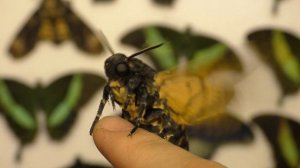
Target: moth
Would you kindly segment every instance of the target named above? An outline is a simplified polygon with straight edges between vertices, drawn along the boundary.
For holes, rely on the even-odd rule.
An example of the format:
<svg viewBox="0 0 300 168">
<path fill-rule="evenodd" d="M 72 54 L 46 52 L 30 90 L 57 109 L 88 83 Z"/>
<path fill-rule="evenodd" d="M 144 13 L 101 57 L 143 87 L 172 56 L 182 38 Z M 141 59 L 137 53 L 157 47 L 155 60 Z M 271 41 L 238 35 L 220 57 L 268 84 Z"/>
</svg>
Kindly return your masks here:
<svg viewBox="0 0 300 168">
<path fill-rule="evenodd" d="M 171 115 L 177 123 L 185 125 L 190 147 L 190 151 L 205 158 L 210 158 L 219 146 L 224 143 L 231 142 L 250 142 L 253 138 L 253 134 L 247 123 L 243 122 L 230 111 L 227 108 L 228 103 L 234 101 L 234 86 L 238 81 L 242 79 L 243 71 L 243 66 L 237 54 L 225 43 L 213 37 L 193 32 L 192 28 L 188 27 L 182 31 L 169 26 L 153 24 L 135 28 L 124 35 L 121 40 L 122 43 L 140 49 L 146 46 L 161 42 L 165 42 L 164 46 L 152 51 L 146 53 L 157 71 L 157 85 L 163 98 L 167 100 L 169 106 L 175 111 L 177 115 Z"/>
<path fill-rule="evenodd" d="M 170 110 L 165 101 L 165 100 L 160 97 L 159 92 L 154 83 L 155 70 L 141 61 L 135 58 L 133 58 L 145 52 L 161 46 L 161 44 L 142 50 L 127 57 L 124 54 L 111 52 L 112 54 L 105 62 L 105 71 L 108 81 L 104 88 L 103 95 L 98 111 L 90 130 L 90 134 L 92 135 L 94 127 L 100 117 L 106 102 L 110 99 L 114 107 L 114 103 L 118 103 L 122 108 L 122 117 L 133 123 L 135 126 L 128 135 L 132 135 L 139 127 L 147 129 L 148 131 L 156 133 L 163 138 L 173 143 L 186 149 L 188 149 L 187 139 L 186 138 L 184 128 L 182 125 L 178 125 L 170 116 Z"/>
<path fill-rule="evenodd" d="M 200 44 L 195 41 L 189 41 L 183 47 L 181 41 L 190 37 L 177 33 L 166 28 L 158 27 L 163 31 L 170 33 L 169 39 L 165 40 L 156 27 L 150 27 L 146 31 L 146 35 L 139 29 L 130 33 L 123 38 L 121 42 L 126 42 L 139 45 L 140 51 L 130 56 L 118 53 L 116 55 L 110 48 L 112 55 L 105 62 L 105 70 L 108 81 L 104 89 L 103 96 L 97 114 L 91 128 L 90 133 L 91 134 L 96 123 L 100 117 L 103 109 L 107 101 L 111 100 L 113 107 L 115 102 L 122 107 L 122 117 L 130 121 L 135 126 L 129 134 L 132 135 L 139 127 L 144 128 L 177 145 L 188 150 L 187 131 L 190 126 L 194 128 L 201 129 L 199 125 L 208 119 L 212 119 L 219 114 L 224 113 L 225 106 L 233 96 L 231 88 L 218 86 L 218 82 L 208 79 L 204 79 L 204 75 L 210 71 L 212 74 L 212 67 L 220 63 L 223 67 L 218 70 L 230 68 L 225 64 L 220 61 L 236 59 L 227 47 L 211 40 L 200 39 L 204 43 Z M 178 51 L 187 47 L 192 47 L 196 50 L 188 50 L 198 61 L 194 60 L 189 71 L 176 66 L 179 56 Z M 143 53 L 153 55 L 157 69 L 161 69 L 161 71 L 156 70 L 135 57 Z M 229 115 L 219 115 L 227 117 L 226 121 L 234 121 L 238 128 L 231 132 L 232 134 L 242 130 L 240 126 L 242 125 L 239 120 L 235 120 Z M 207 50 L 203 51 L 198 47 L 204 44 L 205 47 L 208 44 L 216 44 Z M 162 45 L 152 45 L 160 42 L 167 42 Z M 154 46 L 148 48 L 145 46 Z"/>
<path fill-rule="evenodd" d="M 79 49 L 90 54 L 96 55 L 103 51 L 103 47 L 101 42 L 91 29 L 87 25 L 84 21 L 77 16 L 72 9 L 69 3 L 61 0 L 43 0 L 38 8 L 20 31 L 12 42 L 9 48 L 9 53 L 15 58 L 22 58 L 30 52 L 36 45 L 39 40 L 48 40 L 52 42 L 57 45 L 61 43 L 66 40 L 72 40 Z"/>
<path fill-rule="evenodd" d="M 264 29 L 257 30 L 248 34 L 247 38 L 250 45 L 258 52 L 257 56 L 269 67 L 271 68 L 280 86 L 282 94 L 281 98 L 291 94 L 295 94 L 298 90 L 300 86 L 300 39 L 295 35 L 289 32 L 279 29 L 266 28 Z"/>
<path fill-rule="evenodd" d="M 81 107 L 83 107 L 104 84 L 104 79 L 100 76 L 90 73 L 73 73 L 75 74 L 70 74 L 57 79 L 48 85 L 44 85 L 40 83 L 32 87 L 25 84 L 19 81 L 11 79 L 0 79 L 0 112 L 6 119 L 15 134 L 19 139 L 21 143 L 21 147 L 33 141 L 36 136 L 37 131 L 39 127 L 38 124 L 37 111 L 40 110 L 45 113 L 46 125 L 50 137 L 55 140 L 61 140 L 68 134 L 79 113 Z"/>
<path fill-rule="evenodd" d="M 264 113 L 266 114 L 258 116 L 253 119 L 253 122 L 261 129 L 272 149 L 275 163 L 274 166 L 277 168 L 291 168 L 300 166 L 300 135 L 299 133 L 300 125 L 299 121 L 294 120 L 283 116 L 271 114 L 270 112 Z"/>
</svg>

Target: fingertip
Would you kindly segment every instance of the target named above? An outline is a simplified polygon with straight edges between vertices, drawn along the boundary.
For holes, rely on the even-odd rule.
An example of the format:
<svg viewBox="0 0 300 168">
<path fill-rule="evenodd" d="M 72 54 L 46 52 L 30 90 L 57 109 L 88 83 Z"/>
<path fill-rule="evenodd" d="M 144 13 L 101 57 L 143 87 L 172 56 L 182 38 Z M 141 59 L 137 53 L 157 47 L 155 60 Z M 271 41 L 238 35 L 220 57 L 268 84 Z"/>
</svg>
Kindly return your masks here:
<svg viewBox="0 0 300 168">
<path fill-rule="evenodd" d="M 99 121 L 96 125 L 94 130 L 93 133 L 97 133 L 98 131 L 96 130 L 106 129 L 104 130 L 115 131 L 121 131 L 128 130 L 134 126 L 129 122 L 128 121 L 116 116 L 107 116 L 105 117 L 104 117 L 100 120 Z"/>
<path fill-rule="evenodd" d="M 133 125 L 129 122 L 119 117 L 115 116 L 108 116 L 99 120 L 97 124 L 96 124 L 92 135 L 95 143 L 98 148 L 103 144 L 105 145 L 107 142 L 106 143 L 107 138 L 113 140 L 114 140 L 117 132 L 125 132 L 123 131 L 129 132 L 133 127 Z M 113 134 L 111 133 L 115 132 L 115 134 Z"/>
<path fill-rule="evenodd" d="M 158 166 L 167 167 L 175 167 L 173 168 L 189 166 L 194 167 L 198 167 L 201 165 L 200 167 L 221 168 L 213 163 L 212 162 L 212 166 L 210 161 L 202 160 L 186 151 L 172 144 L 156 135 L 145 130 L 140 128 L 131 136 L 128 136 L 133 127 L 131 123 L 119 117 L 104 117 L 97 123 L 93 132 L 93 138 L 96 145 L 99 150 L 108 161 L 115 167 L 146 167 L 153 168 Z"/>
</svg>

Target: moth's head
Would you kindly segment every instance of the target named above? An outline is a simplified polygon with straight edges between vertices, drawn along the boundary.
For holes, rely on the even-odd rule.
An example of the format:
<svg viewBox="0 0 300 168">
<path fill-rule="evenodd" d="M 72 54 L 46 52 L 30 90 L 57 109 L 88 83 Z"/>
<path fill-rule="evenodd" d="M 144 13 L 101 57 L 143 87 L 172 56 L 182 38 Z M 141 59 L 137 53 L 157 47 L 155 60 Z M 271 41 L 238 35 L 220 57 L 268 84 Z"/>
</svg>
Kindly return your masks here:
<svg viewBox="0 0 300 168">
<path fill-rule="evenodd" d="M 137 61 L 137 59 L 133 58 L 147 51 L 160 47 L 163 44 L 159 44 L 142 50 L 131 55 L 127 57 L 127 56 L 121 53 L 114 54 L 112 51 L 112 53 L 113 55 L 108 58 L 105 62 L 105 70 L 106 76 L 110 79 L 116 80 L 117 79 L 121 79 L 125 77 L 128 77 L 134 73 L 141 70 L 144 64 L 140 61 Z"/>
<path fill-rule="evenodd" d="M 123 77 L 129 76 L 132 73 L 129 66 L 129 62 L 128 57 L 123 54 L 119 53 L 115 54 L 114 54 L 108 58 L 105 62 L 105 70 L 106 76 L 110 79 L 119 79 Z"/>
</svg>

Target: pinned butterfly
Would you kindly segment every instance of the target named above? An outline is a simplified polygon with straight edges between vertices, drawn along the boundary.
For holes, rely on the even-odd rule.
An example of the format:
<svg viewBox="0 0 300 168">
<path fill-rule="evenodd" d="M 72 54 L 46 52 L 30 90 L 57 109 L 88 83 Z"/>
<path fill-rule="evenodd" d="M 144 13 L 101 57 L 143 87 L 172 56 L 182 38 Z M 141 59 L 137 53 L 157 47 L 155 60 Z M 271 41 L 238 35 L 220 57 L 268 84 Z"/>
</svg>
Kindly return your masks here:
<svg viewBox="0 0 300 168">
<path fill-rule="evenodd" d="M 37 136 L 38 129 L 41 128 L 37 116 L 39 110 L 45 113 L 46 126 L 51 139 L 56 140 L 61 140 L 68 135 L 72 127 L 77 120 L 80 110 L 104 84 L 104 78 L 98 75 L 90 73 L 73 73 L 57 79 L 47 85 L 39 83 L 35 86 L 29 86 L 20 81 L 13 79 L 8 79 L 6 78 L 0 79 L 0 115 L 3 115 L 11 128 L 16 137 L 20 140 L 20 147 L 16 159 L 21 159 L 21 152 L 25 145 L 32 143 Z"/>
</svg>

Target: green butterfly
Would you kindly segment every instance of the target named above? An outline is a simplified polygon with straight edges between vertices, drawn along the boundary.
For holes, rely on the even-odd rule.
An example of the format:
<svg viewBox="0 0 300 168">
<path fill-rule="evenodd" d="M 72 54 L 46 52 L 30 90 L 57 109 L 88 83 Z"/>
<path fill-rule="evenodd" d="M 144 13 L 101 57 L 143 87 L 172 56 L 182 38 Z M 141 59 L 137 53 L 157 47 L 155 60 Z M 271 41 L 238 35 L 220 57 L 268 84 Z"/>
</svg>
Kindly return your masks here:
<svg viewBox="0 0 300 168">
<path fill-rule="evenodd" d="M 270 115 L 263 115 L 253 118 L 254 123 L 258 125 L 263 132 L 266 137 L 272 148 L 274 157 L 276 164 L 276 168 L 296 168 L 300 166 L 300 123 L 296 121 L 282 116 L 268 114 Z"/>
<path fill-rule="evenodd" d="M 248 35 L 248 39 L 250 43 L 254 48 L 258 50 L 259 56 L 264 62 L 266 64 L 272 69 L 277 79 L 280 84 L 282 92 L 282 97 L 285 97 L 286 95 L 293 94 L 297 92 L 300 86 L 300 39 L 294 35 L 285 31 L 278 29 L 265 29 L 261 30 L 255 31 Z"/>
<path fill-rule="evenodd" d="M 218 146 L 223 143 L 237 140 L 246 141 L 253 139 L 253 135 L 248 126 L 226 111 L 226 105 L 231 96 L 223 98 L 216 89 L 205 85 L 206 79 L 211 77 L 214 73 L 228 71 L 241 74 L 243 68 L 241 63 L 233 51 L 225 44 L 217 40 L 205 36 L 193 34 L 189 28 L 184 32 L 180 32 L 172 28 L 158 25 L 150 25 L 134 29 L 125 35 L 121 40 L 122 43 L 141 49 L 145 47 L 164 42 L 163 46 L 147 53 L 150 57 L 156 68 L 160 71 L 157 75 L 161 81 L 160 91 L 166 93 L 173 93 L 175 90 L 166 90 L 177 88 L 177 92 L 187 92 L 189 88 L 188 84 L 186 89 L 180 88 L 179 83 L 190 83 L 187 81 L 177 81 L 180 80 L 190 80 L 182 76 L 182 74 L 192 74 L 198 77 L 203 85 L 199 86 L 203 88 L 203 96 L 194 95 L 198 97 L 214 97 L 221 101 L 213 102 L 195 102 L 195 97 L 186 97 L 182 98 L 176 97 L 172 97 L 174 107 L 179 106 L 186 107 L 191 106 L 192 102 L 195 107 L 201 109 L 206 109 L 208 115 L 213 114 L 220 109 L 223 111 L 199 124 L 197 119 L 203 115 L 191 114 L 196 117 L 189 117 L 190 124 L 194 123 L 193 118 L 197 124 L 188 127 L 188 131 L 190 143 L 190 149 L 196 153 L 204 157 L 210 157 Z M 162 72 L 175 69 L 178 75 L 169 75 L 173 78 L 160 79 Z M 201 144 L 200 152 L 198 148 L 200 140 L 206 145 Z M 173 108 L 177 112 L 189 108 L 183 108 L 180 110 Z M 219 107 L 221 108 L 217 110 L 213 107 Z M 168 102 L 169 106 L 172 106 L 171 102 Z M 181 61 L 186 63 L 182 66 Z M 187 103 L 179 102 L 183 100 Z M 167 83 L 174 83 L 172 85 Z M 163 82 L 167 80 L 169 82 Z M 218 96 L 222 98 L 218 99 Z M 186 114 L 188 117 L 190 114 Z M 195 112 L 201 114 L 200 112 Z"/>
<path fill-rule="evenodd" d="M 77 116 L 81 107 L 83 107 L 104 84 L 105 79 L 97 75 L 89 73 L 76 73 L 67 75 L 56 80 L 47 86 L 39 84 L 34 87 L 30 87 L 18 81 L 9 79 L 0 79 L 0 113 L 4 115 L 16 136 L 20 139 L 22 146 L 33 141 L 36 135 L 38 129 L 37 110 L 42 110 L 46 116 L 46 124 L 49 134 L 52 139 L 58 140 L 63 138 L 67 135 Z"/>
</svg>

